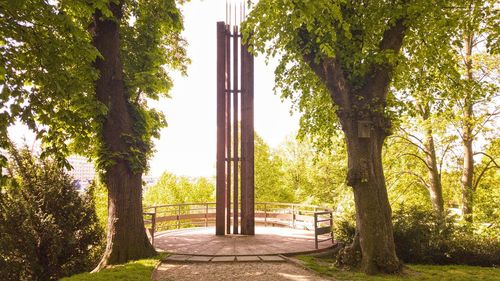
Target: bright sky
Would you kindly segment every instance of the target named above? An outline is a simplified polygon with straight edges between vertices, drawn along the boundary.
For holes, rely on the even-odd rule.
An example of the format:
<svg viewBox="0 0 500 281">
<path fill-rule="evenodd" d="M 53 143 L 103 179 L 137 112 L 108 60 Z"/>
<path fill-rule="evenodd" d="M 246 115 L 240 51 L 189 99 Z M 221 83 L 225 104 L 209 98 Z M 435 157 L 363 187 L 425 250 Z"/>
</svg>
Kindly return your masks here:
<svg viewBox="0 0 500 281">
<path fill-rule="evenodd" d="M 158 176 L 165 170 L 181 175 L 196 176 L 215 176 L 216 133 L 216 22 L 225 20 L 225 0 L 196 0 L 183 5 L 185 24 L 184 38 L 189 42 L 188 55 L 192 61 L 188 69 L 188 77 L 183 77 L 179 75 L 174 75 L 174 86 L 171 92 L 172 99 L 165 99 L 154 105 L 165 113 L 169 126 L 162 130 L 161 139 L 156 142 L 157 152 L 151 162 L 151 172 L 153 176 Z M 281 143 L 285 137 L 298 130 L 298 114 L 290 115 L 290 106 L 288 102 L 282 103 L 279 96 L 273 94 L 274 78 L 274 64 L 266 65 L 263 57 L 257 57 L 255 61 L 255 131 L 270 145 L 274 147 Z"/>
<path fill-rule="evenodd" d="M 226 0 L 193 0 L 182 7 L 185 23 L 185 30 L 183 35 L 189 44 L 188 49 L 188 55 L 192 61 L 188 68 L 188 74 L 186 78 L 177 73 L 173 75 L 174 86 L 170 93 L 172 99 L 163 99 L 150 105 L 162 111 L 166 116 L 169 126 L 161 131 L 161 138 L 155 142 L 156 146 L 156 152 L 150 163 L 150 175 L 157 178 L 166 170 L 179 175 L 194 176 L 215 176 L 216 135 L 216 22 L 225 20 L 226 6 Z M 273 94 L 274 78 L 274 64 L 266 65 L 263 57 L 256 57 L 255 62 L 255 131 L 272 147 L 276 147 L 288 136 L 298 129 L 298 114 L 290 115 L 290 106 L 288 102 L 282 103 L 279 96 Z M 11 138 L 20 142 L 25 138 L 28 145 L 32 145 L 34 136 L 21 126 L 15 126 L 9 130 Z"/>
</svg>

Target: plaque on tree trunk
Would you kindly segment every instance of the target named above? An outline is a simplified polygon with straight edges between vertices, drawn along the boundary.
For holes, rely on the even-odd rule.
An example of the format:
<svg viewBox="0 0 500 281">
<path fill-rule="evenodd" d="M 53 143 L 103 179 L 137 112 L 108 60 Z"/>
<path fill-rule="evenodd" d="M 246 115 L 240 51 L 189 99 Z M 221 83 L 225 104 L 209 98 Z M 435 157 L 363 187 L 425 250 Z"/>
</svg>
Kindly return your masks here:
<svg viewBox="0 0 500 281">
<path fill-rule="evenodd" d="M 361 138 L 370 138 L 372 126 L 372 122 L 370 121 L 358 121 L 358 137 Z"/>
</svg>

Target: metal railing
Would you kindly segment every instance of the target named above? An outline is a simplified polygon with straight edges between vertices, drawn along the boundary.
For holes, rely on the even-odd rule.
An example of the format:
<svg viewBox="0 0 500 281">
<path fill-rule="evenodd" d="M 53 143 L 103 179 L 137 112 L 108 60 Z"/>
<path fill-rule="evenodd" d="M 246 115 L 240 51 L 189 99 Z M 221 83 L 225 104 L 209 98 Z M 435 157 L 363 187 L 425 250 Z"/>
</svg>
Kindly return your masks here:
<svg viewBox="0 0 500 281">
<path fill-rule="evenodd" d="M 333 215 L 332 211 L 324 211 L 320 212 L 314 212 L 314 220 L 315 242 L 315 248 L 318 249 L 320 242 L 331 241 L 333 245 L 334 241 L 334 238 L 332 230 L 333 224 Z"/>
<path fill-rule="evenodd" d="M 202 203 L 194 203 L 172 204 L 160 205 L 144 207 L 145 226 L 149 233 L 153 244 L 154 242 L 154 233 L 158 231 L 194 227 L 207 227 L 215 224 L 215 202 L 204 202 Z M 315 219 L 315 213 L 320 212 L 331 212 L 330 208 L 315 205 L 311 205 L 288 203 L 260 202 L 255 203 L 255 223 L 276 226 L 282 226 L 312 230 L 316 228 Z"/>
</svg>

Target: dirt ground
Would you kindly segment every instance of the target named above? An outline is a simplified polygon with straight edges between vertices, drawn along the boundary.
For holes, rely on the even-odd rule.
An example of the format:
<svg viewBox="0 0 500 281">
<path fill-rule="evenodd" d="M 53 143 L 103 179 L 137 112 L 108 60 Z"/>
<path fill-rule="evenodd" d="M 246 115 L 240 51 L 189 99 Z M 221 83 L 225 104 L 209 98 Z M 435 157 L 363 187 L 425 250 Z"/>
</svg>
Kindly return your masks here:
<svg viewBox="0 0 500 281">
<path fill-rule="evenodd" d="M 312 281 L 333 280 L 321 277 L 316 274 L 297 265 L 287 262 L 242 262 L 220 263 L 209 262 L 205 263 L 173 263 L 163 262 L 153 274 L 153 280 L 158 281 L 182 281 L 186 280 L 193 281 L 226 281 L 245 280 L 268 281 L 283 281 L 287 280 L 300 281 Z"/>
</svg>

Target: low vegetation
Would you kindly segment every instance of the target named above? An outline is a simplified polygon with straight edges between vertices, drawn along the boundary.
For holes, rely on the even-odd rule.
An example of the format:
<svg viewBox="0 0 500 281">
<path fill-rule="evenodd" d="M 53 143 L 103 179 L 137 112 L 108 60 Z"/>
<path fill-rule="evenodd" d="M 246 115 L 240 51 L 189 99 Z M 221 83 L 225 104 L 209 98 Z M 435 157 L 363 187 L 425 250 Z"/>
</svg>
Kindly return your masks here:
<svg viewBox="0 0 500 281">
<path fill-rule="evenodd" d="M 61 279 L 61 281 L 106 281 L 110 280 L 117 281 L 128 281 L 132 280 L 137 281 L 150 281 L 154 269 L 159 262 L 160 262 L 161 256 L 158 256 L 153 258 L 134 261 L 122 265 L 118 265 L 107 268 L 96 273 L 84 273 Z"/>
<path fill-rule="evenodd" d="M 354 270 L 344 270 L 339 268 L 334 265 L 335 259 L 321 259 L 308 256 L 300 256 L 299 258 L 305 266 L 315 271 L 324 276 L 332 277 L 336 280 L 365 281 L 381 281 L 385 280 L 394 281 L 413 281 L 430 280 L 453 281 L 487 280 L 491 281 L 500 280 L 500 269 L 493 267 L 485 267 L 458 265 L 439 266 L 435 265 L 419 265 L 413 264 L 407 265 L 401 273 L 394 275 L 383 274 L 375 276 L 368 276 L 361 272 Z"/>
<path fill-rule="evenodd" d="M 406 208 L 401 206 L 393 213 L 394 236 L 397 255 L 403 262 L 413 264 L 436 264 L 444 265 L 457 264 L 477 266 L 500 266 L 500 242 L 498 226 L 493 224 L 486 228 L 479 230 L 476 226 L 459 221 L 457 216 L 448 215 L 440 221 L 431 210 L 416 206 Z M 338 219 L 335 225 L 335 235 L 337 240 L 347 244 L 351 243 L 355 232 L 355 226 L 354 213 Z"/>
</svg>

